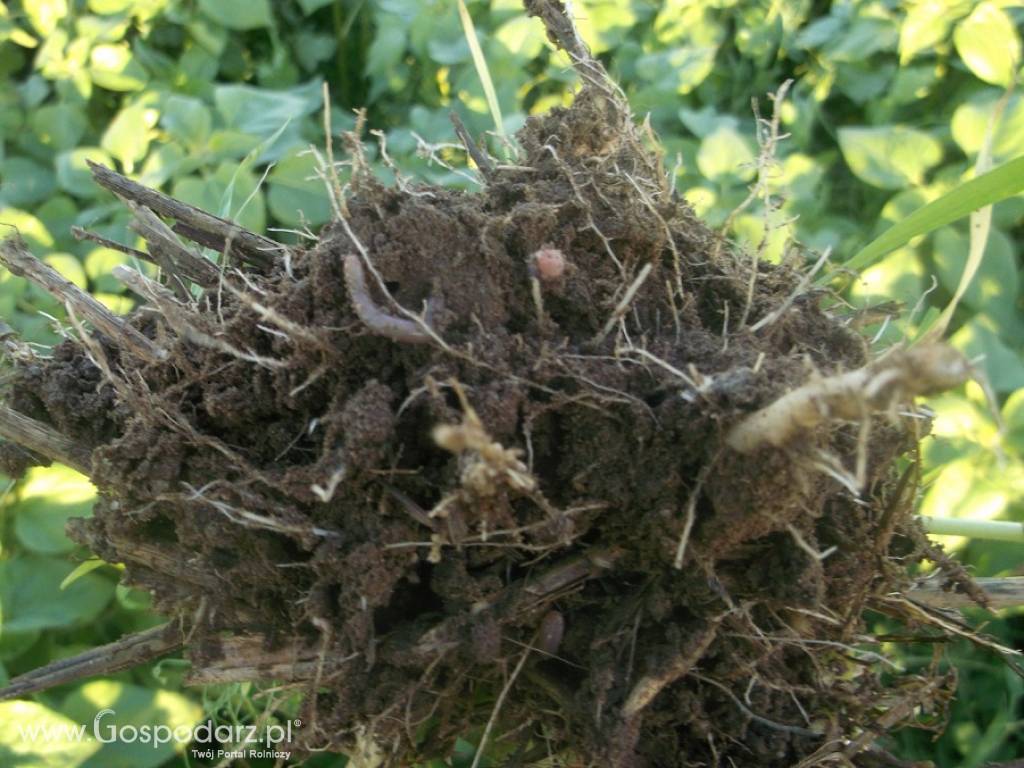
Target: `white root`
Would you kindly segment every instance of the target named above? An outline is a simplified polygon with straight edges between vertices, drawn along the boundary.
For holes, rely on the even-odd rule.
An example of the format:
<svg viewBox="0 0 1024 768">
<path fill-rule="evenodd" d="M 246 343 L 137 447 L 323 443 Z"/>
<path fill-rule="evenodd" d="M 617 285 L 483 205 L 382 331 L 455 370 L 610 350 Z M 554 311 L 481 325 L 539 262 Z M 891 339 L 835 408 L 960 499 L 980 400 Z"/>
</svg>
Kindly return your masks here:
<svg viewBox="0 0 1024 768">
<path fill-rule="evenodd" d="M 934 343 L 908 348 L 898 348 L 862 368 L 824 378 L 817 378 L 783 396 L 771 404 L 749 415 L 731 428 L 725 439 L 729 447 L 741 453 L 750 453 L 764 446 L 782 446 L 794 438 L 828 421 L 837 419 L 860 420 L 866 413 L 888 409 L 915 396 L 930 394 L 952 388 L 965 382 L 971 374 L 971 366 L 961 353 L 947 345 Z"/>
</svg>

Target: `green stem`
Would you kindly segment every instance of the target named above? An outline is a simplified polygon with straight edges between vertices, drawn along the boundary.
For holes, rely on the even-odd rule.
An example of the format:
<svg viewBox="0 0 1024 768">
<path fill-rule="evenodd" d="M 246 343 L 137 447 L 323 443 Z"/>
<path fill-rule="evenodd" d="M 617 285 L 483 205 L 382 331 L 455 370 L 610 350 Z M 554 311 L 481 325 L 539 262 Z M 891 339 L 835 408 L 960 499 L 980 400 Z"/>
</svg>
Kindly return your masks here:
<svg viewBox="0 0 1024 768">
<path fill-rule="evenodd" d="M 926 532 L 933 534 L 962 536 L 970 538 L 1006 541 L 1024 543 L 1024 523 L 1009 521 L 993 521 L 935 517 L 927 516 L 918 516 Z"/>
</svg>

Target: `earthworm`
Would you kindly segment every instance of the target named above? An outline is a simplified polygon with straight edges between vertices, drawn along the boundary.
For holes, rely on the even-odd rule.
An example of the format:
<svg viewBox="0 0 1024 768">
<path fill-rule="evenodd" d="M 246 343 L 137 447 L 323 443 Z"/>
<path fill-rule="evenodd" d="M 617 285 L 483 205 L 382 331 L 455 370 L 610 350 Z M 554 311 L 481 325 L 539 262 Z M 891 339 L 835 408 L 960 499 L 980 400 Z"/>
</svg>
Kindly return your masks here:
<svg viewBox="0 0 1024 768">
<path fill-rule="evenodd" d="M 371 332 L 401 342 L 417 344 L 431 342 L 431 336 L 416 323 L 408 319 L 395 317 L 376 305 L 370 296 L 367 288 L 364 269 L 359 256 L 355 254 L 347 254 L 344 258 L 344 270 L 347 288 L 353 306 L 359 318 Z"/>
<path fill-rule="evenodd" d="M 560 645 L 565 631 L 565 621 L 563 616 L 558 610 L 550 610 L 543 617 L 540 625 L 537 643 L 537 649 L 549 655 L 555 655 Z"/>
</svg>

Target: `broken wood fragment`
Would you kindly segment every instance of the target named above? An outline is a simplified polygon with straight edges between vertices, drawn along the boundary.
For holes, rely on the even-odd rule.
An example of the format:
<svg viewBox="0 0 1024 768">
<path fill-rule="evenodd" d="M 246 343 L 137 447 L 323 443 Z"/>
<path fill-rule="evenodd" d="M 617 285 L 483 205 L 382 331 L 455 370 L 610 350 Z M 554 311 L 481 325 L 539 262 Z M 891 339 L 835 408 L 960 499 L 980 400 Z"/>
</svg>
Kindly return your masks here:
<svg viewBox="0 0 1024 768">
<path fill-rule="evenodd" d="M 931 580 L 920 583 L 911 591 L 907 592 L 907 597 L 934 608 L 964 609 L 978 607 L 976 601 L 967 593 L 953 589 L 945 589 L 942 582 L 937 580 Z M 1024 605 L 1024 577 L 1009 577 L 974 578 L 974 582 L 988 598 L 988 606 L 992 609 L 1012 608 Z"/>
<path fill-rule="evenodd" d="M 106 335 L 114 342 L 141 359 L 152 362 L 165 359 L 167 354 L 139 331 L 126 323 L 89 294 L 32 255 L 19 235 L 13 235 L 0 242 L 0 262 L 14 274 L 25 278 L 37 284 L 75 312 L 91 322 L 98 330 Z"/>
<path fill-rule="evenodd" d="M 153 660 L 170 653 L 181 647 L 182 641 L 180 630 L 168 622 L 156 627 L 126 636 L 116 641 L 52 663 L 12 679 L 6 687 L 0 689 L 0 701 L 21 697 L 60 685 L 99 675 L 110 675 Z"/>
<path fill-rule="evenodd" d="M 244 260 L 261 267 L 268 267 L 275 259 L 276 255 L 285 250 L 286 246 L 263 236 L 248 231 L 233 222 L 211 214 L 133 181 L 100 164 L 87 161 L 96 182 L 121 198 L 146 207 L 160 215 L 170 218 L 200 233 L 216 237 L 239 253 Z"/>
<path fill-rule="evenodd" d="M 23 447 L 34 453 L 46 458 L 66 465 L 87 476 L 90 471 L 90 450 L 58 432 L 51 427 L 5 406 L 0 406 L 0 436 Z"/>
</svg>

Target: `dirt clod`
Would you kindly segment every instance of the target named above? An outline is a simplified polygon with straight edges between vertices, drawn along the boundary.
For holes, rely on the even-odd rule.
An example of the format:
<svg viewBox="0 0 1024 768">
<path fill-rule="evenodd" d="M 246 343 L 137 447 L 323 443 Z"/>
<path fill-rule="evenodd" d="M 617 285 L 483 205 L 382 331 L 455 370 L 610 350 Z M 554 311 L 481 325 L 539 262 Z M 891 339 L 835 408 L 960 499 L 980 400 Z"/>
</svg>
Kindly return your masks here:
<svg viewBox="0 0 1024 768">
<path fill-rule="evenodd" d="M 905 565 L 888 561 L 890 541 L 911 538 L 910 493 L 894 499 L 895 459 L 915 444 L 914 420 L 876 414 L 868 452 L 859 451 L 859 425 L 827 419 L 793 439 L 740 454 L 725 444 L 731 426 L 811 379 L 857 370 L 867 363 L 866 344 L 817 295 L 792 298 L 802 274 L 786 265 L 758 264 L 717 237 L 668 186 L 666 171 L 611 84 L 583 68 L 585 84 L 571 107 L 529 119 L 519 135 L 520 158 L 490 168 L 484 189 L 473 194 L 409 184 L 385 189 L 357 164 L 342 219 L 325 228 L 317 244 L 244 273 L 228 269 L 222 282 L 173 314 L 140 308 L 130 322 L 169 353 L 166 360 L 140 361 L 108 339 L 99 347 L 66 341 L 48 359 L 18 366 L 7 401 L 89 447 L 102 502 L 71 533 L 110 560 L 126 563 L 125 581 L 153 591 L 159 609 L 179 621 L 195 663 L 228 671 L 246 661 L 226 655 L 224 637 L 259 637 L 263 649 L 292 649 L 294 665 L 274 675 L 304 688 L 315 725 L 301 732 L 299 748 L 367 749 L 391 766 L 449 754 L 457 736 L 479 737 L 489 722 L 488 747 L 512 766 L 556 754 L 563 765 L 778 766 L 826 764 L 877 723 L 882 702 L 922 696 L 887 728 L 921 719 L 940 698 L 930 678 L 884 679 L 863 655 L 861 609 L 906 586 Z M 788 309 L 755 333 L 750 326 L 788 303 Z M 843 483 L 861 461 L 861 491 Z M 112 380 L 96 365 L 101 349 Z"/>
</svg>

